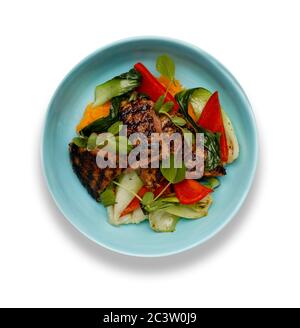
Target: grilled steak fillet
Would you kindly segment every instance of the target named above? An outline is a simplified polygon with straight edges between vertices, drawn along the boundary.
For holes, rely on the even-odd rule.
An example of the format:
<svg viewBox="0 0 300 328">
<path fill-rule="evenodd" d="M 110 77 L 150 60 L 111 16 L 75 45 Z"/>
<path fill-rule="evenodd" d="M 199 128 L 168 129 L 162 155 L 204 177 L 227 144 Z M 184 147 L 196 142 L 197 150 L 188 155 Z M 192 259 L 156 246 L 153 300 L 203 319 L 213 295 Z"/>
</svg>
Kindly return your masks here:
<svg viewBox="0 0 300 328">
<path fill-rule="evenodd" d="M 73 168 L 74 171 L 83 185 L 88 191 L 92 197 L 98 200 L 99 196 L 99 193 L 103 191 L 109 184 L 112 180 L 118 176 L 122 172 L 122 168 L 110 168 L 100 169 L 97 165 L 96 161 L 97 151 L 89 151 L 84 148 L 79 147 L 73 143 L 69 143 L 69 148 L 70 156 Z"/>
<path fill-rule="evenodd" d="M 137 132 L 140 133 L 144 133 L 147 137 L 151 137 L 151 133 L 157 132 L 157 133 L 161 132 L 161 125 L 160 121 L 153 108 L 154 104 L 153 101 L 144 99 L 138 99 L 131 102 L 124 101 L 121 105 L 120 112 L 120 118 L 123 124 L 127 126 L 127 135 L 129 136 L 133 133 Z"/>
<path fill-rule="evenodd" d="M 154 105 L 153 101 L 144 99 L 138 99 L 131 102 L 124 101 L 121 105 L 120 114 L 120 118 L 123 122 L 124 125 L 127 125 L 127 135 L 129 136 L 133 133 L 137 132 L 142 133 L 147 137 L 151 137 L 151 133 L 160 133 L 162 130 L 161 126 L 161 122 L 159 118 L 153 109 Z M 161 180 L 162 176 L 159 169 L 155 168 L 140 168 L 139 173 L 140 178 L 149 189 L 153 190 L 160 186 L 159 181 Z"/>
<path fill-rule="evenodd" d="M 145 186 L 152 191 L 153 191 L 161 185 L 160 182 L 160 180 L 161 182 L 163 177 L 159 169 L 155 168 L 144 168 L 140 169 L 139 175 Z"/>
</svg>

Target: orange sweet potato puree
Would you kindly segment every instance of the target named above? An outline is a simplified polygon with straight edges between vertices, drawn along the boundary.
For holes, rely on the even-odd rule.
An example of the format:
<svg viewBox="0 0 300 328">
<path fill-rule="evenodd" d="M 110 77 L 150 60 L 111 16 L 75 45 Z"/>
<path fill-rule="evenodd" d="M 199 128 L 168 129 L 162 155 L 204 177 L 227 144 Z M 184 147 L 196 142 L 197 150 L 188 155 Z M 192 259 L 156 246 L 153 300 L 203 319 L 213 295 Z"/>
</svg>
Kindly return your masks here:
<svg viewBox="0 0 300 328">
<path fill-rule="evenodd" d="M 77 133 L 78 132 L 91 123 L 96 120 L 100 118 L 108 116 L 110 111 L 110 105 L 111 105 L 110 101 L 109 101 L 104 104 L 99 106 L 93 107 L 93 103 L 89 103 L 86 108 L 84 112 L 83 116 L 76 128 Z"/>
</svg>

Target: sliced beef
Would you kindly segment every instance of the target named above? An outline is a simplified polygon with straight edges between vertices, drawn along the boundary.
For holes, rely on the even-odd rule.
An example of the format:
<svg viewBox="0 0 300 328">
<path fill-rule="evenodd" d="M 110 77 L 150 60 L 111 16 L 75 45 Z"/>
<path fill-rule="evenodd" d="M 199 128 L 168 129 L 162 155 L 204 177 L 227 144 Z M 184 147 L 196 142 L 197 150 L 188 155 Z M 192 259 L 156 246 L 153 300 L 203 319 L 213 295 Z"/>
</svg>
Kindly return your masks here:
<svg viewBox="0 0 300 328">
<path fill-rule="evenodd" d="M 121 168 L 108 168 L 100 169 L 97 165 L 96 161 L 97 151 L 88 151 L 87 149 L 79 147 L 73 143 L 69 143 L 69 148 L 70 156 L 73 169 L 76 174 L 85 188 L 86 188 L 93 198 L 98 199 L 101 192 L 108 186 L 111 181 L 121 174 L 122 170 Z"/>
</svg>

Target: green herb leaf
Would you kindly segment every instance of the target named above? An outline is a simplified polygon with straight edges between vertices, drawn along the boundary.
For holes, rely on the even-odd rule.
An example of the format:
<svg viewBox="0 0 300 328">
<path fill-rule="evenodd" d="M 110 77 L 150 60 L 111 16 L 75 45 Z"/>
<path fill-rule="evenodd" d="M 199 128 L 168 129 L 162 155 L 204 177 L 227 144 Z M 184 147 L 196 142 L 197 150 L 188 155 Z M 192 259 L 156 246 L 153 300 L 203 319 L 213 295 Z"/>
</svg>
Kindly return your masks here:
<svg viewBox="0 0 300 328">
<path fill-rule="evenodd" d="M 175 178 L 177 173 L 177 169 L 176 169 L 173 167 L 168 168 L 160 167 L 160 170 L 162 174 L 165 178 L 168 181 L 172 183 L 173 183 L 173 182 Z"/>
<path fill-rule="evenodd" d="M 181 168 L 176 168 L 175 165 L 175 158 L 173 154 L 171 154 L 170 157 L 170 167 L 168 168 L 160 167 L 160 170 L 162 174 L 165 178 L 168 181 L 172 183 L 177 183 L 185 179 L 186 168 L 183 162 Z"/>
<path fill-rule="evenodd" d="M 175 177 L 173 183 L 178 183 L 184 180 L 185 178 L 186 171 L 186 167 L 185 167 L 184 163 L 182 163 L 182 167 L 181 168 L 177 168 L 176 176 Z"/>
<path fill-rule="evenodd" d="M 83 137 L 74 137 L 72 141 L 73 143 L 79 147 L 86 148 L 87 146 L 87 138 Z"/>
<path fill-rule="evenodd" d="M 113 134 L 114 135 L 118 134 L 120 131 L 122 127 L 122 123 L 121 121 L 117 121 L 108 128 L 108 132 Z"/>
<path fill-rule="evenodd" d="M 115 204 L 115 194 L 112 188 L 111 187 L 107 187 L 100 195 L 100 200 L 101 202 L 105 207 L 110 206 Z"/>
<path fill-rule="evenodd" d="M 171 101 L 164 103 L 161 107 L 159 111 L 160 114 L 164 114 L 169 112 L 174 106 L 174 103 Z"/>
<path fill-rule="evenodd" d="M 186 123 L 186 120 L 180 117 L 176 116 L 175 116 L 171 118 L 172 122 L 177 126 L 182 126 L 186 125 L 187 121 Z"/>
<path fill-rule="evenodd" d="M 142 200 L 142 204 L 146 206 L 151 204 L 153 202 L 154 198 L 154 194 L 151 192 L 146 192 L 143 197 Z"/>
<path fill-rule="evenodd" d="M 165 77 L 171 81 L 174 81 L 175 77 L 175 65 L 173 60 L 166 54 L 159 56 L 156 61 L 156 69 L 161 75 Z"/>
<path fill-rule="evenodd" d="M 94 150 L 96 148 L 97 144 L 96 145 L 97 137 L 97 133 L 92 133 L 89 137 L 87 143 L 87 149 L 90 150 Z"/>
<path fill-rule="evenodd" d="M 159 97 L 154 105 L 154 107 L 155 111 L 159 111 L 161 108 L 163 104 L 165 99 L 165 95 L 163 95 Z"/>
</svg>

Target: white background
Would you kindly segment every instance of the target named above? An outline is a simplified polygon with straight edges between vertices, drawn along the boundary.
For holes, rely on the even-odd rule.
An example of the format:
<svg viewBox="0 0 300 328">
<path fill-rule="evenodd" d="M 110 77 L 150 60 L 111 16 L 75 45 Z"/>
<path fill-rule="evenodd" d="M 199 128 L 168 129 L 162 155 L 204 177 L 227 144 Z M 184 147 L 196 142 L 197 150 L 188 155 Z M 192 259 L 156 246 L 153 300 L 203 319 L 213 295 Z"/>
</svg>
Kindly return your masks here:
<svg viewBox="0 0 300 328">
<path fill-rule="evenodd" d="M 300 15 L 299 1 L 141 1 L 0 1 L 0 114 L 1 143 L 0 180 L 1 191 L 0 242 L 0 306 L 91 306 L 95 307 L 114 306 L 181 306 L 208 307 L 300 306 L 300 185 L 299 181 L 300 147 L 300 63 Z M 78 61 L 99 47 L 116 40 L 135 35 L 157 35 L 175 37 L 197 45 L 219 59 L 236 77 L 244 88 L 252 103 L 259 131 L 260 151 L 258 170 L 253 187 L 241 211 L 221 233 L 204 245 L 185 253 L 167 258 L 153 259 L 132 258 L 115 254 L 100 247 L 85 238 L 68 223 L 56 208 L 47 191 L 41 171 L 39 152 L 42 126 L 48 102 L 59 82 Z"/>
</svg>

